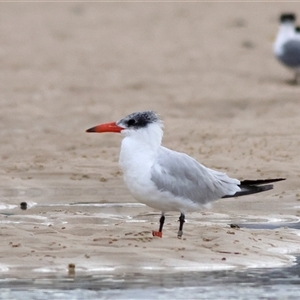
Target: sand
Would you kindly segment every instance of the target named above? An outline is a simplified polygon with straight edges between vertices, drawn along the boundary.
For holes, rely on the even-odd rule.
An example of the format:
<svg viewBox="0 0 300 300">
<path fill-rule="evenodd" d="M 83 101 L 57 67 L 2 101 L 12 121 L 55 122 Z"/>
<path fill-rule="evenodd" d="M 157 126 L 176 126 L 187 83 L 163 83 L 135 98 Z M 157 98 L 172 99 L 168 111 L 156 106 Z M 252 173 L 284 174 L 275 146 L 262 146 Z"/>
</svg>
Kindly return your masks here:
<svg viewBox="0 0 300 300">
<path fill-rule="evenodd" d="M 47 274 L 68 274 L 68 264 L 74 264 L 76 274 L 85 274 L 93 272 L 108 273 L 234 269 L 283 266 L 293 264 L 293 253 L 300 252 L 300 233 L 286 225 L 299 222 L 300 212 L 299 165 L 300 129 L 299 86 L 289 84 L 294 75 L 277 62 L 272 53 L 272 44 L 278 28 L 278 15 L 284 11 L 297 11 L 297 3 L 56 3 L 0 3 L 1 112 L 0 151 L 1 166 L 0 173 L 1 216 L 0 276 L 31 277 Z M 190 155 L 207 166 L 222 171 L 235 178 L 248 179 L 286 177 L 286 181 L 276 183 L 274 190 L 261 194 L 235 199 L 225 199 L 215 202 L 209 210 L 187 214 L 183 239 L 177 239 L 178 213 L 168 213 L 162 239 L 151 237 L 151 231 L 158 228 L 159 212 L 136 202 L 125 188 L 118 164 L 118 156 L 121 136 L 116 134 L 93 135 L 83 132 L 88 128 L 102 122 L 118 120 L 132 111 L 155 109 L 163 118 L 165 125 L 164 145 Z M 277 229 L 230 228 L 230 223 L 275 224 Z M 28 202 L 28 210 L 20 210 L 20 202 Z"/>
</svg>

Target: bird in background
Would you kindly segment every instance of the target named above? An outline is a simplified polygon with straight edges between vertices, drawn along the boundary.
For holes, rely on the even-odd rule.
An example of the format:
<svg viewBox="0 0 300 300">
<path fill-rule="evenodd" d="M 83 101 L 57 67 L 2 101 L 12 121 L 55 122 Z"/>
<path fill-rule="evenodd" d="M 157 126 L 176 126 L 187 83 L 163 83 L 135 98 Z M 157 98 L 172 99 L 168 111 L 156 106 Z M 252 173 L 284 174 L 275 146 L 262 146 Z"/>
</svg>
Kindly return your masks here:
<svg viewBox="0 0 300 300">
<path fill-rule="evenodd" d="M 91 128 L 85 131 L 99 133 L 108 132 L 121 133 L 124 137 L 122 141 L 119 162 L 124 174 L 124 181 L 133 197 L 138 201 L 154 209 L 161 211 L 160 223 L 158 231 L 152 231 L 153 236 L 162 237 L 162 232 L 165 219 L 165 213 L 171 211 L 176 211 L 180 213 L 179 224 L 178 237 L 181 238 L 183 231 L 183 227 L 186 212 L 202 210 L 212 202 L 221 198 L 234 197 L 258 193 L 272 189 L 273 185 L 268 183 L 284 180 L 283 178 L 260 180 L 248 180 L 240 181 L 237 179 L 231 178 L 224 173 L 205 167 L 194 159 L 186 154 L 174 151 L 162 146 L 163 128 L 163 122 L 157 113 L 153 111 L 145 111 L 141 112 L 135 112 L 115 122 L 105 123 Z"/>
<path fill-rule="evenodd" d="M 273 47 L 274 53 L 278 60 L 287 67 L 291 69 L 295 73 L 294 83 L 297 84 L 300 76 L 300 35 L 297 31 L 297 27 L 295 27 L 296 16 L 292 13 L 284 13 L 286 14 L 281 14 L 280 19 L 280 24 L 276 39 Z"/>
</svg>

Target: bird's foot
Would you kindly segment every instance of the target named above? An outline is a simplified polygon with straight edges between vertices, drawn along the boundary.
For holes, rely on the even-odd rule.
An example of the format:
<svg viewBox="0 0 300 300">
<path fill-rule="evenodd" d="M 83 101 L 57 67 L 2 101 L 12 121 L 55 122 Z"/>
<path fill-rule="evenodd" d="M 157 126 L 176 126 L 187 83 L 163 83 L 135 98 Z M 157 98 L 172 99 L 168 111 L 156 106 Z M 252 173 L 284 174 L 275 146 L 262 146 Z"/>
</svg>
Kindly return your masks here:
<svg viewBox="0 0 300 300">
<path fill-rule="evenodd" d="M 158 237 L 162 238 L 162 232 L 158 231 L 154 231 L 153 229 L 152 234 L 154 238 L 155 236 Z"/>
<path fill-rule="evenodd" d="M 181 230 L 178 231 L 178 236 L 177 236 L 180 240 L 183 234 L 183 231 Z"/>
</svg>

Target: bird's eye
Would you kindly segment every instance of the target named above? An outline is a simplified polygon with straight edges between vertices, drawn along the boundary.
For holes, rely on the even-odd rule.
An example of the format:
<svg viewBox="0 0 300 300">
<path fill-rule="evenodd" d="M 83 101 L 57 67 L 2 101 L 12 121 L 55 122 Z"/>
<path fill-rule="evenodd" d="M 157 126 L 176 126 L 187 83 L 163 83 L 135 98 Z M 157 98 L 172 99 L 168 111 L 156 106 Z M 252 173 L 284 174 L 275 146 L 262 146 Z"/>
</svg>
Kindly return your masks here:
<svg viewBox="0 0 300 300">
<path fill-rule="evenodd" d="M 128 126 L 132 126 L 137 122 L 133 119 L 129 119 L 131 120 L 128 120 Z"/>
</svg>

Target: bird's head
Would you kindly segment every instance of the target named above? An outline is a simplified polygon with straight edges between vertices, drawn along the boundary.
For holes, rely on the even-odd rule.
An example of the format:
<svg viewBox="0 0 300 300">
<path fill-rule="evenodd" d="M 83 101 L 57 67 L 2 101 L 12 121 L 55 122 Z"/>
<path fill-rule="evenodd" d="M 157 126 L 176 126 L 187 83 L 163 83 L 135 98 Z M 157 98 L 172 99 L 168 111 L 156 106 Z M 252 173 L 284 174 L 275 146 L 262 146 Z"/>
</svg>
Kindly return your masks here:
<svg viewBox="0 0 300 300">
<path fill-rule="evenodd" d="M 121 133 L 126 136 L 134 135 L 140 133 L 141 131 L 145 132 L 145 130 L 149 130 L 153 124 L 161 130 L 163 126 L 162 121 L 157 113 L 153 111 L 144 111 L 142 112 L 134 112 L 123 118 L 118 121 L 114 122 L 104 123 L 91 128 L 85 131 L 88 132 L 97 132 L 95 133 L 112 132 Z"/>
<path fill-rule="evenodd" d="M 296 19 L 296 15 L 293 13 L 284 13 L 280 15 L 280 23 L 294 23 Z"/>
</svg>

